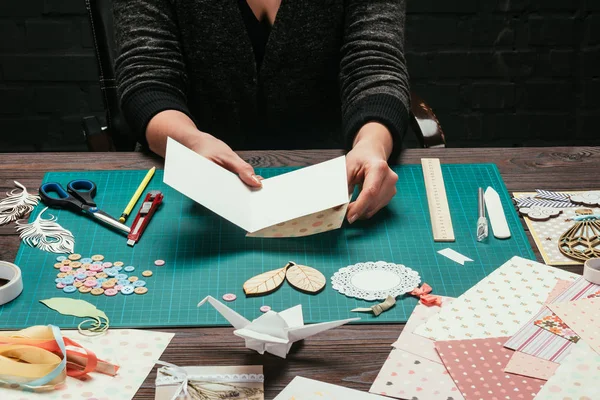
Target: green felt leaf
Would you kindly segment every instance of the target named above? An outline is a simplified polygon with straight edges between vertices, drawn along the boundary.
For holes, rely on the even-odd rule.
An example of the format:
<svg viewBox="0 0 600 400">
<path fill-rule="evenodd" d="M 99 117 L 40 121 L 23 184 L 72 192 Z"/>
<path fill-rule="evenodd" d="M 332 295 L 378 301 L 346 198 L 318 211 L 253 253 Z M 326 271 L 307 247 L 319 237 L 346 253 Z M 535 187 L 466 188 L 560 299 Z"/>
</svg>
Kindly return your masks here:
<svg viewBox="0 0 600 400">
<path fill-rule="evenodd" d="M 67 298 L 51 298 L 44 300 L 40 300 L 41 303 L 54 310 L 64 315 L 69 315 L 83 318 L 87 317 L 97 319 L 101 317 L 108 320 L 106 314 L 102 311 L 98 309 L 92 304 L 83 300 Z"/>
</svg>

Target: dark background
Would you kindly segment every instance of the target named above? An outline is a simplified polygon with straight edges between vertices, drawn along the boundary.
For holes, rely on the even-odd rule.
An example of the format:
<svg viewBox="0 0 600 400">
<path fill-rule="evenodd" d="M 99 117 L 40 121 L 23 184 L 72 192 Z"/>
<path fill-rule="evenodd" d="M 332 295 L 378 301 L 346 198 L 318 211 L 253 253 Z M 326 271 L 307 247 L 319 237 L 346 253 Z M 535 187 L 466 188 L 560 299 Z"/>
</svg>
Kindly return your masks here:
<svg viewBox="0 0 600 400">
<path fill-rule="evenodd" d="M 501 146 L 579 144 L 600 144 L 600 136 L 594 124 L 600 116 L 600 0 L 408 0 L 407 53 L 412 87 L 435 111 L 447 136 L 448 146 Z M 82 116 L 104 114 L 98 82 L 97 69 L 88 20 L 83 0 L 0 0 L 0 151 L 86 150 L 80 127 Z"/>
</svg>

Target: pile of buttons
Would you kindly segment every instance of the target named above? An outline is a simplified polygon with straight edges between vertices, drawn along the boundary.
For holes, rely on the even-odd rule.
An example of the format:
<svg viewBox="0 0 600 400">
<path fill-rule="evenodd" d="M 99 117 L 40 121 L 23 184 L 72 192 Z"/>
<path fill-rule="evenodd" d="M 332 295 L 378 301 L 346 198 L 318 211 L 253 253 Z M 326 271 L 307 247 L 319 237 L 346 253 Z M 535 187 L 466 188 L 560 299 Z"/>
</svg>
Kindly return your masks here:
<svg viewBox="0 0 600 400">
<path fill-rule="evenodd" d="M 55 280 L 57 289 L 61 290 L 65 293 L 81 292 L 85 294 L 114 296 L 120 293 L 124 295 L 138 294 L 142 295 L 148 292 L 145 281 L 130 273 L 135 271 L 135 266 L 124 266 L 124 262 L 118 261 L 113 263 L 104 261 L 104 255 L 94 255 L 88 258 L 84 258 L 79 254 L 71 254 L 67 257 L 63 256 L 57 257 L 54 267 L 60 271 Z M 152 277 L 152 270 L 142 271 L 142 277 Z"/>
</svg>

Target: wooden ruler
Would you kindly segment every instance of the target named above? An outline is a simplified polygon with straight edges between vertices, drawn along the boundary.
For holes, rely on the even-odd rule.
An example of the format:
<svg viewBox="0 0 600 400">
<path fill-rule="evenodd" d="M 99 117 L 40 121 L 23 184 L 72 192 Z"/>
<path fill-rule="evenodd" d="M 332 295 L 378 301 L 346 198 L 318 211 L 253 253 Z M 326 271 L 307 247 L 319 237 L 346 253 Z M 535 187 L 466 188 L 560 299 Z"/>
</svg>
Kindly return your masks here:
<svg viewBox="0 0 600 400">
<path fill-rule="evenodd" d="M 429 209 L 434 239 L 437 242 L 451 242 L 455 241 L 452 223 L 440 162 L 438 158 L 424 158 L 421 159 Z"/>
</svg>

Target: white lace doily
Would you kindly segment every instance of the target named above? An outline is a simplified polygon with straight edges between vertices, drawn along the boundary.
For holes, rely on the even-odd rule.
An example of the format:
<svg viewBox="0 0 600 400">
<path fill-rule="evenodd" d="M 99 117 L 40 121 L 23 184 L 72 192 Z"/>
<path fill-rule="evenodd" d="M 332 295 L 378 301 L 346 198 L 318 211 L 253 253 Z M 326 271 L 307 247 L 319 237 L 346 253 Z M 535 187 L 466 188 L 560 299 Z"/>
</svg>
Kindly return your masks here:
<svg viewBox="0 0 600 400">
<path fill-rule="evenodd" d="M 390 263 L 382 261 L 372 262 L 358 263 L 354 265 L 342 268 L 334 274 L 331 279 L 333 289 L 347 296 L 362 299 L 369 301 L 380 300 L 384 300 L 389 295 L 396 297 L 411 291 L 419 285 L 421 281 L 419 274 L 415 271 L 403 265 Z"/>
<path fill-rule="evenodd" d="M 211 374 L 195 375 L 191 374 L 186 376 L 189 381 L 217 383 L 247 383 L 264 382 L 264 374 Z M 168 374 L 168 368 L 159 368 L 155 382 L 156 386 L 165 386 L 179 384 L 183 382 L 183 377 Z"/>
</svg>

